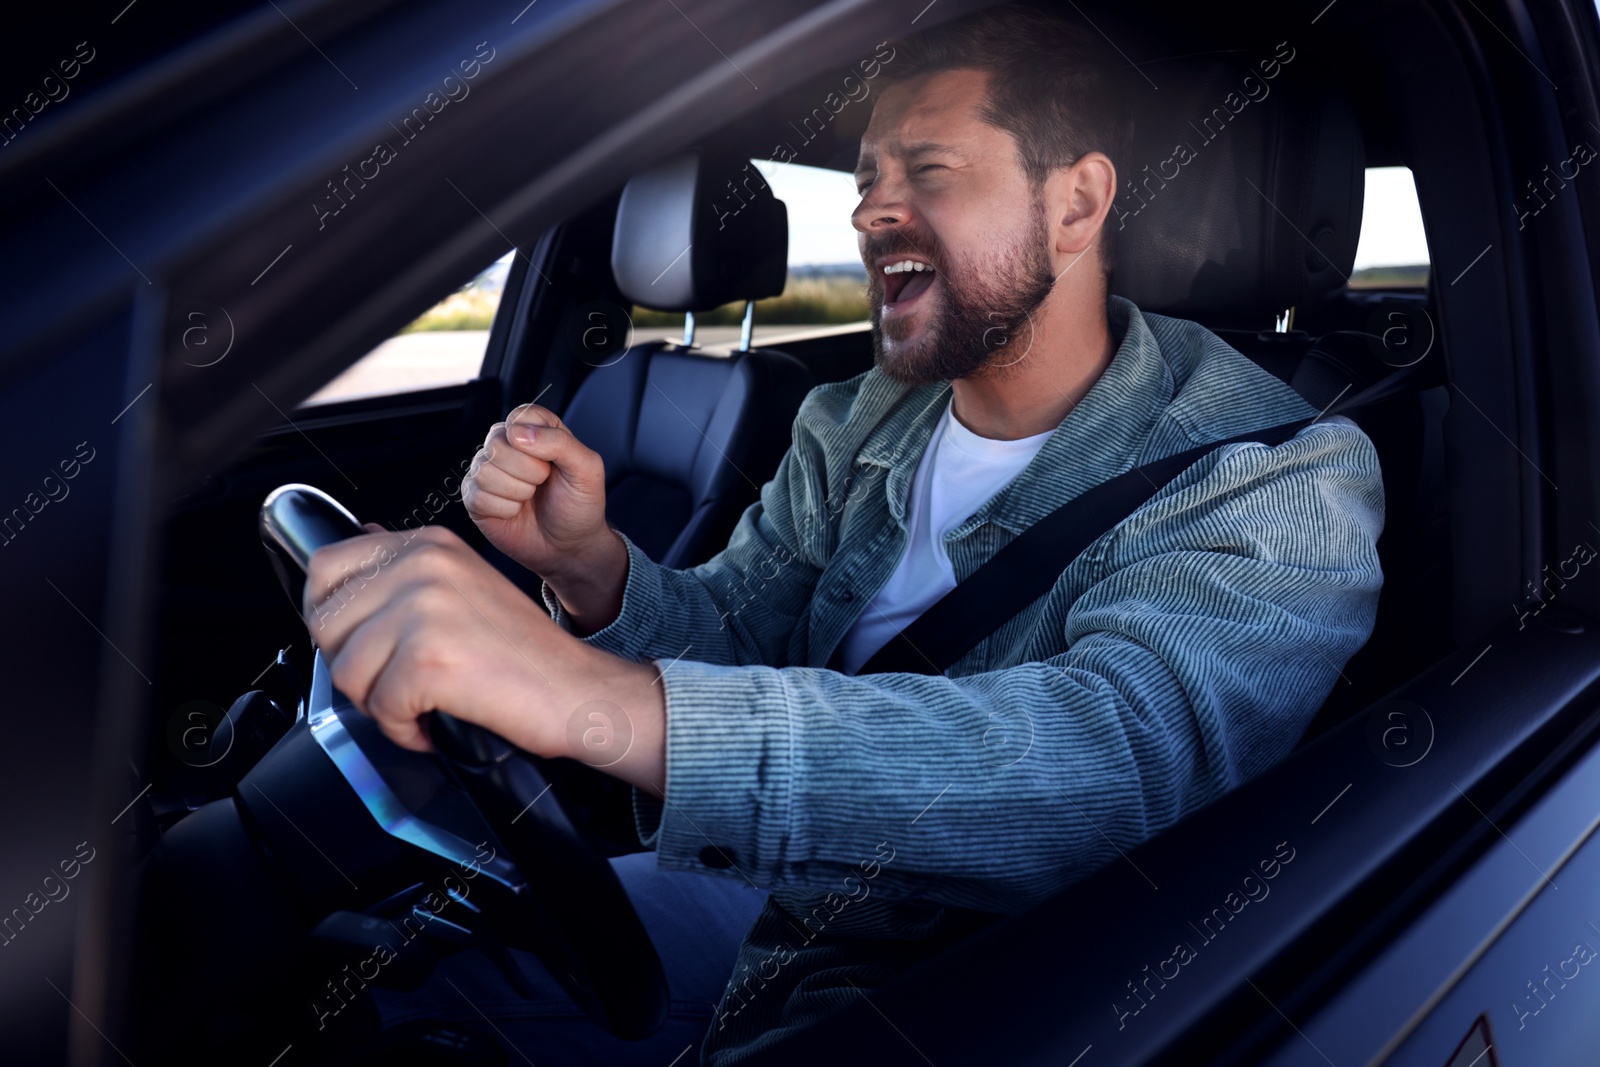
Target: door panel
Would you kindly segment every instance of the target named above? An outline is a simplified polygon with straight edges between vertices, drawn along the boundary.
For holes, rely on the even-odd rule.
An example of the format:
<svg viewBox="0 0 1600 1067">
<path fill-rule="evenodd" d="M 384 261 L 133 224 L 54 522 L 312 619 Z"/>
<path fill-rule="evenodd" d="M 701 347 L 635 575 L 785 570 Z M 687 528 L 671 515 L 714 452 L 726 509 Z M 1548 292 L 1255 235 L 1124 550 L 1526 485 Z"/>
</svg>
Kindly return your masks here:
<svg viewBox="0 0 1600 1067">
<path fill-rule="evenodd" d="M 165 529 L 156 708 L 157 724 L 164 723 L 189 701 L 204 700 L 226 706 L 248 688 L 281 647 L 292 646 L 302 665 L 309 663 L 310 643 L 305 627 L 281 590 L 260 543 L 256 513 L 268 492 L 286 482 L 306 482 L 331 493 L 361 519 L 398 529 L 434 524 L 447 526 L 482 548 L 484 543 L 459 502 L 459 481 L 491 423 L 499 418 L 499 385 L 495 379 L 482 379 L 467 385 L 382 399 L 382 404 L 295 411 L 292 422 L 265 434 L 238 462 L 211 478 L 175 508 Z"/>
<path fill-rule="evenodd" d="M 1503 834 L 1482 857 L 1322 1011 L 1299 1025 L 1303 1037 L 1292 1038 L 1267 1062 L 1275 1067 L 1326 1062 L 1356 1064 L 1382 1062 L 1397 1067 L 1454 1067 L 1450 1056 L 1483 1014 L 1493 1052 L 1479 1063 L 1509 1066 L 1591 1063 L 1595 1053 L 1595 1020 L 1600 1012 L 1600 900 L 1600 842 L 1593 833 L 1600 822 L 1600 748 L 1589 747 L 1520 820 L 1496 821 Z"/>
<path fill-rule="evenodd" d="M 1255 1064 L 1274 1049 L 1298 1056 L 1292 1024 L 1311 1017 L 1429 911 L 1474 864 L 1512 882 L 1499 885 L 1485 915 L 1506 914 L 1539 874 L 1486 858 L 1558 782 L 1583 776 L 1572 763 L 1593 746 L 1600 675 L 1600 624 L 1552 606 L 1521 630 L 1511 621 L 1274 767 L 1023 915 L 1002 920 L 860 1003 L 782 1043 L 774 1062 L 878 1063 L 904 1055 L 906 1044 L 941 1050 L 940 1063 L 1067 1064 L 1091 1047 L 1095 1064 Z M 1512 836 L 1544 871 L 1594 825 L 1593 781 L 1583 781 L 1575 801 L 1551 800 L 1565 825 L 1543 837 Z M 1351 1041 L 1381 1046 L 1398 1024 L 1395 1018 L 1351 1020 L 1342 1019 Z M 1440 1067 L 1482 1006 L 1451 1015 Z M 1388 1010 L 1402 1021 L 1420 1008 L 1432 987 L 1425 983 Z M 1560 893 L 1568 926 L 1579 919 L 1564 887 Z M 1341 1066 L 1366 1060 L 1332 1057 Z"/>
</svg>

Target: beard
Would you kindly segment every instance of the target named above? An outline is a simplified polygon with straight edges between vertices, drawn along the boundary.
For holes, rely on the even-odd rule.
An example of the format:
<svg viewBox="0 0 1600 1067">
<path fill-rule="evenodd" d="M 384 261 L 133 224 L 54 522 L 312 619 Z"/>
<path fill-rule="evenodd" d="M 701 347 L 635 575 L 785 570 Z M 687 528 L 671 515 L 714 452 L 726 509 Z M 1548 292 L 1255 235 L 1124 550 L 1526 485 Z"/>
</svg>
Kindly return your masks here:
<svg viewBox="0 0 1600 1067">
<path fill-rule="evenodd" d="M 892 380 L 915 386 L 966 378 L 987 367 L 1002 368 L 1020 360 L 1026 351 L 1016 355 L 1014 342 L 1053 288 L 1055 279 L 1048 254 L 1048 228 L 1043 204 L 1038 204 L 1031 223 L 1019 237 L 979 256 L 957 260 L 948 255 L 932 234 L 902 226 L 864 244 L 863 256 L 868 265 L 874 364 Z M 913 327 L 908 322 L 895 318 L 883 324 L 884 279 L 881 270 L 871 266 L 879 257 L 899 252 L 915 252 L 931 260 L 936 276 L 923 296 L 932 303 L 919 311 L 926 321 L 920 338 L 908 341 Z M 1023 345 L 1032 346 L 1031 326 Z"/>
</svg>

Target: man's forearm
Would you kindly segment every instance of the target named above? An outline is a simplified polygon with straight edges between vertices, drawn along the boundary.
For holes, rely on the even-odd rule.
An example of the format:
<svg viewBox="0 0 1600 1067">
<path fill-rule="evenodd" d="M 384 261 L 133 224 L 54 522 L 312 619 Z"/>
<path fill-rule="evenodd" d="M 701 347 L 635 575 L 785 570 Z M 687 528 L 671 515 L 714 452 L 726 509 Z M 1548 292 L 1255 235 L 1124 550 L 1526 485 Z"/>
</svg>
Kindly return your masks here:
<svg viewBox="0 0 1600 1067">
<path fill-rule="evenodd" d="M 629 558 L 625 544 L 615 530 L 608 528 L 606 536 L 598 539 L 593 551 L 573 560 L 558 571 L 542 575 L 559 600 L 568 617 L 573 633 L 581 637 L 594 633 L 610 624 L 620 613 L 629 567 Z"/>
<path fill-rule="evenodd" d="M 563 654 L 566 670 L 550 672 L 561 692 L 548 706 L 558 711 L 569 706 L 573 709 L 566 723 L 566 750 L 559 754 L 584 762 L 655 797 L 665 795 L 665 694 L 655 662 L 634 663 L 574 641 L 575 646 Z"/>
<path fill-rule="evenodd" d="M 747 511 L 725 550 L 703 565 L 682 569 L 661 566 L 619 532 L 621 560 L 602 562 L 601 550 L 613 551 L 597 539 L 587 570 L 563 566 L 559 575 L 540 572 L 546 579 L 541 595 L 561 627 L 609 652 L 629 660 L 690 658 L 723 665 L 787 662 L 793 628 L 806 614 L 818 572 L 813 562 L 773 538 L 767 525 Z M 574 606 L 586 615 L 580 626 L 569 616 Z M 599 575 L 617 583 L 615 587 L 600 588 Z"/>
</svg>

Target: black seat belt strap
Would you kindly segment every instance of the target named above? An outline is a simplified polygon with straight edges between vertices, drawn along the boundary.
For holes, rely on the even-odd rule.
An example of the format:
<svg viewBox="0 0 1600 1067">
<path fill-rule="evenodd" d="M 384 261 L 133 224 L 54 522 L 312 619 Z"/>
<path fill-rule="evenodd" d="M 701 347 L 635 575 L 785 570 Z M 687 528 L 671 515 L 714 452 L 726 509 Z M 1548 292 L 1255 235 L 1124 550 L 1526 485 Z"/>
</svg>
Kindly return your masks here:
<svg viewBox="0 0 1600 1067">
<path fill-rule="evenodd" d="M 1341 397 L 1320 415 L 1253 431 L 1203 445 L 1128 470 L 1082 492 L 1027 528 L 871 656 L 856 674 L 891 672 L 940 674 L 997 629 L 1051 589 L 1072 561 L 1093 542 L 1145 503 L 1191 465 L 1216 448 L 1235 443 L 1281 444 L 1317 420 L 1390 398 L 1409 388 L 1415 366 L 1398 371 L 1351 395 Z"/>
</svg>

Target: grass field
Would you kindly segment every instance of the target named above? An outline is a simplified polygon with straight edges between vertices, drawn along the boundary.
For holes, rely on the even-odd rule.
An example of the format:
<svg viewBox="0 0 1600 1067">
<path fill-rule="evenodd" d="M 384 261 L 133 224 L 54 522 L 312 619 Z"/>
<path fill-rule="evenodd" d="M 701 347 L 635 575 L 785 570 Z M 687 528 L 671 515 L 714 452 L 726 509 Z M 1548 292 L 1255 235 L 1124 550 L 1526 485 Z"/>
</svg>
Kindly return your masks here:
<svg viewBox="0 0 1600 1067">
<path fill-rule="evenodd" d="M 870 313 L 864 279 L 847 275 L 800 277 L 790 274 L 782 296 L 756 301 L 755 322 L 766 324 L 829 324 L 855 322 L 867 319 Z M 744 304 L 731 303 L 696 316 L 697 325 L 737 325 L 742 321 Z M 683 322 L 683 313 L 667 313 L 636 307 L 630 312 L 635 326 L 644 327 L 677 325 Z"/>
<path fill-rule="evenodd" d="M 1426 288 L 1429 275 L 1429 266 L 1424 264 L 1413 266 L 1388 266 L 1363 268 L 1353 271 L 1349 279 L 1350 289 Z"/>
<path fill-rule="evenodd" d="M 472 287 L 454 293 L 400 330 L 400 334 L 430 331 L 488 330 L 501 297 L 501 290 Z"/>
<path fill-rule="evenodd" d="M 863 321 L 870 316 L 863 279 L 846 275 L 811 277 L 790 275 L 782 295 L 756 302 L 755 321 L 765 324 L 830 324 Z M 473 287 L 454 293 L 400 330 L 401 334 L 434 331 L 489 330 L 501 294 L 499 290 Z M 630 310 L 635 327 L 678 326 L 684 321 L 682 313 L 657 311 L 636 307 Z M 737 325 L 742 321 L 743 303 L 734 303 L 697 315 L 698 325 Z"/>
</svg>

